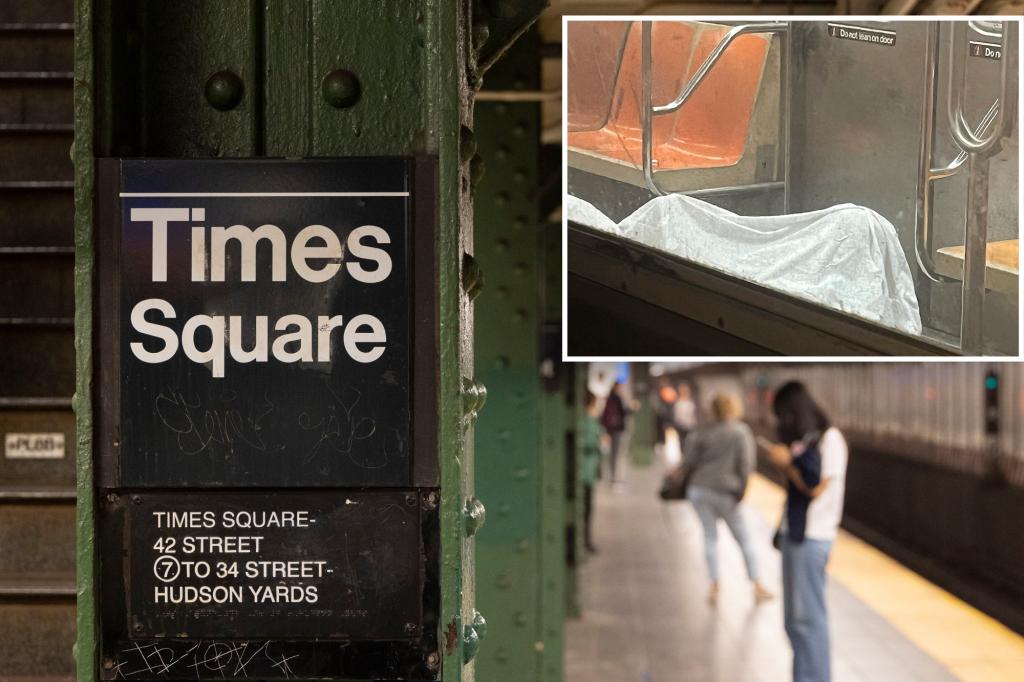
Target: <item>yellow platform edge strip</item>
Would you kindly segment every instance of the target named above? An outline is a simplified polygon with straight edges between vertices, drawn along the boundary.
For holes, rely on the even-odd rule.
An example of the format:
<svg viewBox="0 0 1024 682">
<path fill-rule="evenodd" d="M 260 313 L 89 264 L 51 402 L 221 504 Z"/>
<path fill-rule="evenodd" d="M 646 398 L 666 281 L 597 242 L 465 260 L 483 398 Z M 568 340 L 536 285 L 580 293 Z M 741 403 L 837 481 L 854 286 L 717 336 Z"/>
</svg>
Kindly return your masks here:
<svg viewBox="0 0 1024 682">
<path fill-rule="evenodd" d="M 829 575 L 866 605 L 881 616 L 920 649 L 965 682 L 989 682 L 1007 680 L 1024 680 L 1024 638 L 990 617 L 930 582 L 850 533 L 841 530 L 834 545 L 828 568 Z M 746 502 L 773 525 L 779 519 L 785 496 L 784 491 L 766 478 L 756 474 L 751 479 Z"/>
</svg>

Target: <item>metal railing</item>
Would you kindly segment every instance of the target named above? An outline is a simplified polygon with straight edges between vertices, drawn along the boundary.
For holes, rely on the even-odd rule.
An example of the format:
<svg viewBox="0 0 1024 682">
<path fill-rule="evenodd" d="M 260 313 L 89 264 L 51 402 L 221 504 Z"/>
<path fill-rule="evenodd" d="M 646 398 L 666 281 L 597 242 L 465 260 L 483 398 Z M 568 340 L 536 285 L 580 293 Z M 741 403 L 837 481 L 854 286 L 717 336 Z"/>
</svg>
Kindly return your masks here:
<svg viewBox="0 0 1024 682">
<path fill-rule="evenodd" d="M 653 104 L 652 63 L 652 21 L 642 21 L 641 63 L 642 73 L 642 104 L 641 109 L 643 172 L 645 182 L 649 190 L 657 196 L 668 194 L 657 183 L 653 166 L 653 137 L 652 120 L 654 116 L 666 115 L 678 111 L 691 97 L 732 42 L 741 35 L 770 33 L 784 35 L 789 31 L 789 24 L 782 22 L 767 22 L 736 25 L 723 37 L 674 99 L 667 104 L 657 105 Z M 781 62 L 781 86 L 783 90 L 780 100 L 780 145 L 788 114 L 788 97 L 789 89 L 788 66 L 788 50 L 784 50 Z M 782 186 L 788 196 L 788 161 L 784 165 Z M 756 189 L 779 186 L 776 183 L 756 183 Z M 728 188 L 737 191 L 745 191 L 753 189 L 755 185 Z M 785 131 L 786 156 L 788 160 L 788 131 Z M 719 194 L 724 192 L 726 188 L 713 188 Z"/>
</svg>

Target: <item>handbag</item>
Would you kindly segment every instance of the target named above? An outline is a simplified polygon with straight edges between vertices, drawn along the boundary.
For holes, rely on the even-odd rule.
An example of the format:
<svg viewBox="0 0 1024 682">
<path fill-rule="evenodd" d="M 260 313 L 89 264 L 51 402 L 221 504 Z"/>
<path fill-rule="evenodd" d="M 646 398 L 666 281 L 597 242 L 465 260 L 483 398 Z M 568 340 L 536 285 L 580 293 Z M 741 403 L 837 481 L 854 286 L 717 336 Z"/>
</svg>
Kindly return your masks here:
<svg viewBox="0 0 1024 682">
<path fill-rule="evenodd" d="M 684 464 L 680 465 L 670 470 L 665 474 L 659 492 L 659 497 L 664 501 L 681 500 L 686 499 L 687 490 L 693 471 L 692 467 L 689 467 Z"/>
</svg>

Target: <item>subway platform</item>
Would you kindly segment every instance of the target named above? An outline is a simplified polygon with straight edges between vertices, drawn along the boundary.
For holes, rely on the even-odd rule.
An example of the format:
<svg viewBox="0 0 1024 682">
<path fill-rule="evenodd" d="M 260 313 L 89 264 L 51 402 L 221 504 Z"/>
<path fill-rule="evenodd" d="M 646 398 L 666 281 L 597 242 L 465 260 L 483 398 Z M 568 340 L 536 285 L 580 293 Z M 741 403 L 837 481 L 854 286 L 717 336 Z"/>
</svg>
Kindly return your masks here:
<svg viewBox="0 0 1024 682">
<path fill-rule="evenodd" d="M 791 651 L 783 628 L 780 554 L 771 547 L 771 537 L 783 506 L 784 491 L 763 477 L 753 475 L 743 506 L 765 582 L 777 596 L 771 601 L 756 605 L 738 547 L 722 523 L 719 530 L 721 593 L 716 606 L 709 605 L 700 523 L 688 502 L 663 503 L 656 495 L 664 465 L 657 462 L 647 467 L 626 466 L 623 485 L 612 489 L 602 480 L 595 491 L 594 537 L 599 553 L 591 556 L 581 570 L 582 617 L 568 622 L 566 632 L 566 681 L 571 682 L 772 682 L 790 679 Z M 912 572 L 849 533 L 841 531 L 831 554 L 827 595 L 832 637 L 832 666 L 834 682 L 922 682 L 1024 680 L 1024 638 Z"/>
</svg>

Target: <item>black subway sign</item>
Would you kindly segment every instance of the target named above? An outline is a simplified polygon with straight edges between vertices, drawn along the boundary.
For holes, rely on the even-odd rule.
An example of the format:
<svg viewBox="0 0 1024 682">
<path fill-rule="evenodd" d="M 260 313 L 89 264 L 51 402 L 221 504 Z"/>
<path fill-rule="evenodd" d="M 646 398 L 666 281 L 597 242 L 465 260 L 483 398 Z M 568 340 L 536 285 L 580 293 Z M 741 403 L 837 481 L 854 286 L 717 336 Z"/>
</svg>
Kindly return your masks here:
<svg viewBox="0 0 1024 682">
<path fill-rule="evenodd" d="M 439 501 L 436 426 L 436 158 L 393 158 L 196 160 L 106 159 L 99 161 L 96 217 L 98 301 L 96 443 L 102 639 L 100 679 L 436 679 L 439 663 Z M 5 457 L 55 457 L 64 447 L 62 434 L 10 434 L 5 435 Z"/>
<path fill-rule="evenodd" d="M 875 45 L 891 47 L 895 45 L 896 39 L 895 31 L 871 28 L 860 26 L 829 22 L 826 27 L 830 37 L 855 41 Z"/>
<path fill-rule="evenodd" d="M 119 168 L 118 215 L 119 305 L 120 473 L 124 486 L 409 486 L 411 439 L 411 285 L 409 236 L 412 219 L 412 163 L 404 159 L 341 159 L 306 161 L 121 161 Z"/>
<path fill-rule="evenodd" d="M 422 578 L 419 537 L 422 496 L 415 492 L 353 492 L 344 493 L 220 493 L 215 497 L 197 493 L 154 493 L 137 495 L 127 509 L 127 531 L 132 538 L 128 559 L 128 613 L 133 637 L 223 638 L 230 635 L 250 638 L 407 639 L 420 635 L 421 617 L 420 585 Z"/>
</svg>

